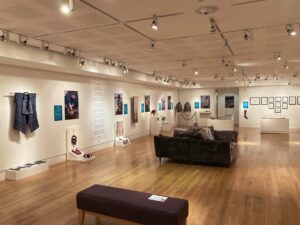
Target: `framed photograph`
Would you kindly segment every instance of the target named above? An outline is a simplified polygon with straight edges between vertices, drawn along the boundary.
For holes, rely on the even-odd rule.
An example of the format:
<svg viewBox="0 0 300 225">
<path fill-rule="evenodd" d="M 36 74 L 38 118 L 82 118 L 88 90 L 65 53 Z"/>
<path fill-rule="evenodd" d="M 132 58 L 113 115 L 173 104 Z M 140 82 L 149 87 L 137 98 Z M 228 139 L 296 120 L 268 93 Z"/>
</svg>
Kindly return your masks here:
<svg viewBox="0 0 300 225">
<path fill-rule="evenodd" d="M 268 105 L 268 97 L 261 97 L 261 105 Z"/>
<path fill-rule="evenodd" d="M 145 111 L 145 104 L 143 102 L 141 105 L 141 113 L 144 113 Z"/>
<path fill-rule="evenodd" d="M 289 105 L 296 105 L 296 96 L 290 96 L 289 99 Z"/>
<path fill-rule="evenodd" d="M 281 108 L 275 108 L 275 113 L 281 113 Z"/>
<path fill-rule="evenodd" d="M 234 108 L 234 96 L 225 96 L 225 108 Z"/>
<path fill-rule="evenodd" d="M 121 93 L 115 93 L 115 98 L 114 96 L 115 102 L 115 115 L 122 115 L 123 113 L 123 94 Z"/>
<path fill-rule="evenodd" d="M 195 109 L 199 109 L 200 107 L 200 106 L 199 102 L 194 102 L 194 107 Z"/>
<path fill-rule="evenodd" d="M 288 103 L 288 97 L 287 96 L 283 96 L 282 99 L 283 104 L 284 103 Z"/>
<path fill-rule="evenodd" d="M 145 95 L 145 112 L 150 112 L 150 95 Z"/>
<path fill-rule="evenodd" d="M 165 110 L 165 97 L 163 97 L 165 96 L 161 97 L 161 110 Z"/>
<path fill-rule="evenodd" d="M 282 102 L 282 109 L 288 109 L 288 103 L 284 102 L 283 104 Z"/>
<path fill-rule="evenodd" d="M 204 95 L 206 96 L 201 96 L 200 100 L 201 98 L 201 108 L 208 109 L 210 108 L 210 96 L 208 95 Z"/>
<path fill-rule="evenodd" d="M 300 105 L 300 96 L 298 96 L 297 99 L 297 104 Z"/>
<path fill-rule="evenodd" d="M 128 104 L 124 104 L 124 115 L 127 115 L 128 113 Z"/>
<path fill-rule="evenodd" d="M 268 99 L 269 103 L 274 103 L 274 97 L 269 97 L 269 101 Z"/>
<path fill-rule="evenodd" d="M 270 102 L 268 108 L 270 109 L 274 109 L 275 107 L 274 106 L 274 102 L 271 103 Z"/>
<path fill-rule="evenodd" d="M 275 97 L 275 102 L 281 102 L 281 97 Z"/>
<path fill-rule="evenodd" d="M 170 96 L 166 97 L 168 98 L 167 106 L 168 104 L 168 110 L 171 110 L 172 109 L 171 105 L 172 101 L 172 97 Z"/>
<path fill-rule="evenodd" d="M 78 91 L 66 91 L 64 92 L 65 102 L 65 120 L 78 119 L 79 119 L 79 98 Z"/>
<path fill-rule="evenodd" d="M 275 108 L 281 108 L 281 102 L 275 102 Z"/>
<path fill-rule="evenodd" d="M 250 97 L 250 105 L 260 105 L 260 97 Z"/>
</svg>

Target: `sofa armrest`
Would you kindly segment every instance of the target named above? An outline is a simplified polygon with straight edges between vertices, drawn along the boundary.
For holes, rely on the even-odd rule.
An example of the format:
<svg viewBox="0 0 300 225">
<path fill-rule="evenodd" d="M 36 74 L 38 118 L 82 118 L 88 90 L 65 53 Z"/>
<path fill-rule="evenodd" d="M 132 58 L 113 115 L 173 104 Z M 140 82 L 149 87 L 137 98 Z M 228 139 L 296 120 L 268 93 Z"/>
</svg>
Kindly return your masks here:
<svg viewBox="0 0 300 225">
<path fill-rule="evenodd" d="M 228 141 L 237 142 L 238 136 L 238 132 L 236 131 L 214 131 L 214 133 L 216 140 L 223 140 Z"/>
</svg>

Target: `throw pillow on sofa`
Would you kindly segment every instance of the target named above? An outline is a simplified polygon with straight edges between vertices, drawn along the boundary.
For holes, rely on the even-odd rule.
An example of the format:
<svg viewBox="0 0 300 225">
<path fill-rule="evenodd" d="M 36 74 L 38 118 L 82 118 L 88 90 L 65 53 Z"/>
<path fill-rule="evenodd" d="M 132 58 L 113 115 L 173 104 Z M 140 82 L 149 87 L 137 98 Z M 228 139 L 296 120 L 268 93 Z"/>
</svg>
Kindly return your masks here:
<svg viewBox="0 0 300 225">
<path fill-rule="evenodd" d="M 215 140 L 213 135 L 211 134 L 211 130 L 208 128 L 202 128 L 196 132 L 193 136 L 194 138 L 198 138 L 198 139 L 207 141 L 208 140 Z"/>
<path fill-rule="evenodd" d="M 187 129 L 179 128 L 175 128 L 174 131 L 173 137 L 192 137 L 194 133 L 194 131 Z"/>
<path fill-rule="evenodd" d="M 214 132 L 214 127 L 213 126 L 209 126 L 208 129 L 208 134 L 210 138 L 210 140 L 216 140 Z"/>
</svg>

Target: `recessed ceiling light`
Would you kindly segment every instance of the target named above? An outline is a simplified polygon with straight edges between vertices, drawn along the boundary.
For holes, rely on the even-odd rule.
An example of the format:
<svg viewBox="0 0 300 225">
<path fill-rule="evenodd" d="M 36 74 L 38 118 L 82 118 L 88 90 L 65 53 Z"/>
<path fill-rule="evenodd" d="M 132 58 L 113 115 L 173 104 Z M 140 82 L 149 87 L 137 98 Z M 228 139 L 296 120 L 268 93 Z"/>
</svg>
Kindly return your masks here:
<svg viewBox="0 0 300 225">
<path fill-rule="evenodd" d="M 237 72 L 237 68 L 235 66 L 233 69 L 233 72 Z"/>
<path fill-rule="evenodd" d="M 196 68 L 194 71 L 194 75 L 198 75 L 199 73 L 199 72 Z"/>
<path fill-rule="evenodd" d="M 218 8 L 215 6 L 203 6 L 205 7 L 201 7 L 195 10 L 196 13 L 203 15 L 208 15 L 213 13 L 217 11 Z"/>
</svg>

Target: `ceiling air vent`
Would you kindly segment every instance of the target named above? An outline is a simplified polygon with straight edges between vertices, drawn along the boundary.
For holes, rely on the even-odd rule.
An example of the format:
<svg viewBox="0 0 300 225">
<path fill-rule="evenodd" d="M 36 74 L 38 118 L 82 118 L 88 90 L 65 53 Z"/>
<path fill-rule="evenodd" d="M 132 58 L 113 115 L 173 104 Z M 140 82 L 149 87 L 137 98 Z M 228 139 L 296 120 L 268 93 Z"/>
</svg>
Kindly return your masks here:
<svg viewBox="0 0 300 225">
<path fill-rule="evenodd" d="M 195 10 L 196 13 L 203 15 L 208 15 L 213 13 L 217 11 L 218 8 L 215 6 L 203 6 L 205 7 L 201 7 Z"/>
</svg>

